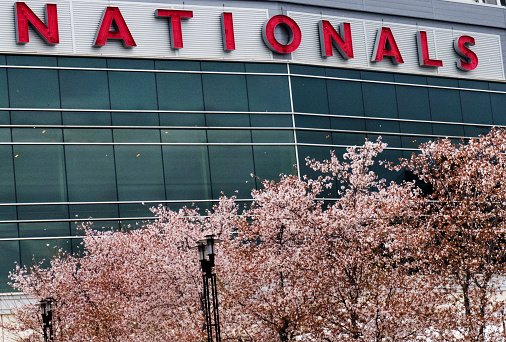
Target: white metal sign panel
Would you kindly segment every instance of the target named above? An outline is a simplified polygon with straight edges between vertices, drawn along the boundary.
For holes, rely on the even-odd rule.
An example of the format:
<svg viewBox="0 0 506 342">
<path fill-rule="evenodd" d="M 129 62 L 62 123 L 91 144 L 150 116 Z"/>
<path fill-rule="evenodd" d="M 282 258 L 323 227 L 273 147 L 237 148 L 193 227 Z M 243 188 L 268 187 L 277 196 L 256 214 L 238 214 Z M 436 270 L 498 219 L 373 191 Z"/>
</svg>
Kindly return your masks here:
<svg viewBox="0 0 506 342">
<path fill-rule="evenodd" d="M 277 15 L 269 18 L 267 9 L 240 7 L 182 5 L 178 4 L 90 0 L 57 0 L 50 2 L 57 6 L 57 19 L 45 14 L 49 3 L 37 1 L 15 2 L 8 0 L 0 0 L 0 28 L 3 33 L 0 43 L 0 53 L 19 53 L 90 56 L 202 59 L 211 60 L 254 61 L 273 61 L 278 59 L 276 54 L 285 54 L 283 61 L 299 63 L 384 71 L 460 77 L 475 79 L 504 79 L 504 75 L 500 36 L 496 35 L 451 30 L 289 11 L 286 15 Z M 278 42 L 274 31 L 279 24 L 289 31 L 289 42 Z M 225 37 L 230 45 L 224 46 Z"/>
</svg>

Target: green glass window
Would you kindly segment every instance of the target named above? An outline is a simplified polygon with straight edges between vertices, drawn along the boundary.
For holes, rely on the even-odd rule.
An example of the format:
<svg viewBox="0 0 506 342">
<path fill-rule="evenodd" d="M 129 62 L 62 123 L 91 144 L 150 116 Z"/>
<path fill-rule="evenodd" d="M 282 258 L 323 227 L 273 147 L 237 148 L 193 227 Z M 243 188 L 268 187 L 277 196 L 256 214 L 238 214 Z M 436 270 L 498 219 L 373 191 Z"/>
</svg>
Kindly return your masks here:
<svg viewBox="0 0 506 342">
<path fill-rule="evenodd" d="M 159 107 L 161 110 L 182 110 L 195 111 L 204 109 L 202 86 L 202 80 L 201 75 L 197 74 L 167 73 L 156 73 L 156 79 Z"/>
<path fill-rule="evenodd" d="M 203 74 L 202 76 L 204 95 L 204 103 L 206 111 L 248 111 L 248 103 L 246 83 L 246 77 L 243 75 L 231 75 L 209 74 Z"/>
<path fill-rule="evenodd" d="M 148 110 L 158 108 L 157 102 L 156 89 L 155 74 L 150 72 L 115 72 L 109 71 L 109 78 L 110 100 L 112 109 Z"/>
<path fill-rule="evenodd" d="M 291 110 L 289 89 L 287 76 L 267 76 L 247 75 L 247 81 L 249 108 L 250 111 L 259 112 L 263 112 L 267 111 L 274 112 L 288 112 Z"/>
<path fill-rule="evenodd" d="M 9 91 L 10 106 L 16 108 L 60 108 L 60 101 L 58 77 L 58 71 L 45 69 L 8 69 Z"/>
<path fill-rule="evenodd" d="M 61 97 L 61 104 L 62 108 L 97 109 L 110 109 L 107 71 L 94 71 L 72 70 L 60 70 L 59 74 Z"/>
</svg>

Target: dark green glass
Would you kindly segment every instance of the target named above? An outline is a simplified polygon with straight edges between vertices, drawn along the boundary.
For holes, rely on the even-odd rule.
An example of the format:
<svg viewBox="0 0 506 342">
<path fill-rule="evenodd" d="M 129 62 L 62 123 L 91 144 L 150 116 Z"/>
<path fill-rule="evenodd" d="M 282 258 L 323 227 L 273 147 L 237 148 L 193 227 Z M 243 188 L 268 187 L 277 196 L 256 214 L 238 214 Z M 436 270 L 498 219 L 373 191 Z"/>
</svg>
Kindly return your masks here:
<svg viewBox="0 0 506 342">
<path fill-rule="evenodd" d="M 202 75 L 204 95 L 204 103 L 206 111 L 248 111 L 248 103 L 246 83 L 246 77 L 243 75 L 230 75 L 208 74 Z"/>
<path fill-rule="evenodd" d="M 61 98 L 61 104 L 62 108 L 95 109 L 110 109 L 109 96 L 108 80 L 106 71 L 94 71 L 72 70 L 60 70 L 59 74 Z"/>
<path fill-rule="evenodd" d="M 250 111 L 257 112 L 278 112 L 288 112 L 291 110 L 288 80 L 288 76 L 264 76 L 248 75 L 246 79 L 247 81 L 249 107 Z"/>
<path fill-rule="evenodd" d="M 143 110 L 154 109 L 158 108 L 157 102 L 156 89 L 155 74 L 148 72 L 115 72 L 109 71 L 109 84 L 111 108 L 116 109 Z"/>
<path fill-rule="evenodd" d="M 197 74 L 169 73 L 157 73 L 156 76 L 158 100 L 160 109 L 165 110 L 175 110 L 196 111 L 204 109 L 204 105 L 202 87 L 202 80 L 201 75 Z"/>
<path fill-rule="evenodd" d="M 58 70 L 38 69 L 8 69 L 9 91 L 10 106 L 16 108 L 60 108 L 60 98 L 58 76 Z"/>
</svg>

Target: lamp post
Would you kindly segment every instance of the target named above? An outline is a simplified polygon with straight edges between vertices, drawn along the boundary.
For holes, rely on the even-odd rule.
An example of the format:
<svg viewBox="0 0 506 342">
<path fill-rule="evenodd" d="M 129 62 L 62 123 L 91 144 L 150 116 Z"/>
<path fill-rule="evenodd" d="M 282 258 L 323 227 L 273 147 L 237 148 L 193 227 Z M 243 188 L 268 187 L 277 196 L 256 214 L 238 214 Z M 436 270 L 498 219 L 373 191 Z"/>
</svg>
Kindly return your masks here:
<svg viewBox="0 0 506 342">
<path fill-rule="evenodd" d="M 42 318 L 43 326 L 44 341 L 46 342 L 50 341 L 52 342 L 53 340 L 52 314 L 54 301 L 52 298 L 47 298 L 40 301 L 39 306 L 40 304 L 40 310 Z"/>
<path fill-rule="evenodd" d="M 199 258 L 202 270 L 203 280 L 203 301 L 205 320 L 205 324 L 207 332 L 207 342 L 221 342 L 219 319 L 216 280 L 216 274 L 212 272 L 215 265 L 215 244 L 219 242 L 214 235 L 206 235 L 204 240 L 198 241 L 198 250 Z"/>
</svg>

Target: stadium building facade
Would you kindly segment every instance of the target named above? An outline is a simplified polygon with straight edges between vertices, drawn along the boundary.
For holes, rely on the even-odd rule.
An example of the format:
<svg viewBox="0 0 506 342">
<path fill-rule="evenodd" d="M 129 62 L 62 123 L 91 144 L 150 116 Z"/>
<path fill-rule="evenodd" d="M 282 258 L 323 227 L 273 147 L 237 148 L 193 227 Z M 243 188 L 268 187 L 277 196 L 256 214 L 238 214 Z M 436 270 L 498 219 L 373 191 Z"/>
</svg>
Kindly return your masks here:
<svg viewBox="0 0 506 342">
<path fill-rule="evenodd" d="M 92 221 L 95 228 L 126 228 L 153 217 L 149 208 L 160 203 L 176 208 L 193 203 L 203 209 L 210 208 L 222 192 L 247 202 L 251 188 L 259 187 L 260 179 L 277 179 L 280 173 L 311 174 L 305 165 L 306 156 L 324 160 L 329 154 L 380 136 L 389 144 L 383 158 L 392 160 L 412 154 L 420 143 L 441 137 L 466 138 L 488 132 L 491 126 L 506 125 L 506 87 L 503 55 L 506 48 L 506 14 L 503 0 L 457 1 L 442 0 L 238 1 L 109 1 L 75 0 L 19 2 L 0 0 L 0 291 L 8 292 L 7 277 L 15 262 L 25 265 L 50 257 L 59 248 L 75 253 L 80 242 L 76 221 Z"/>
</svg>

